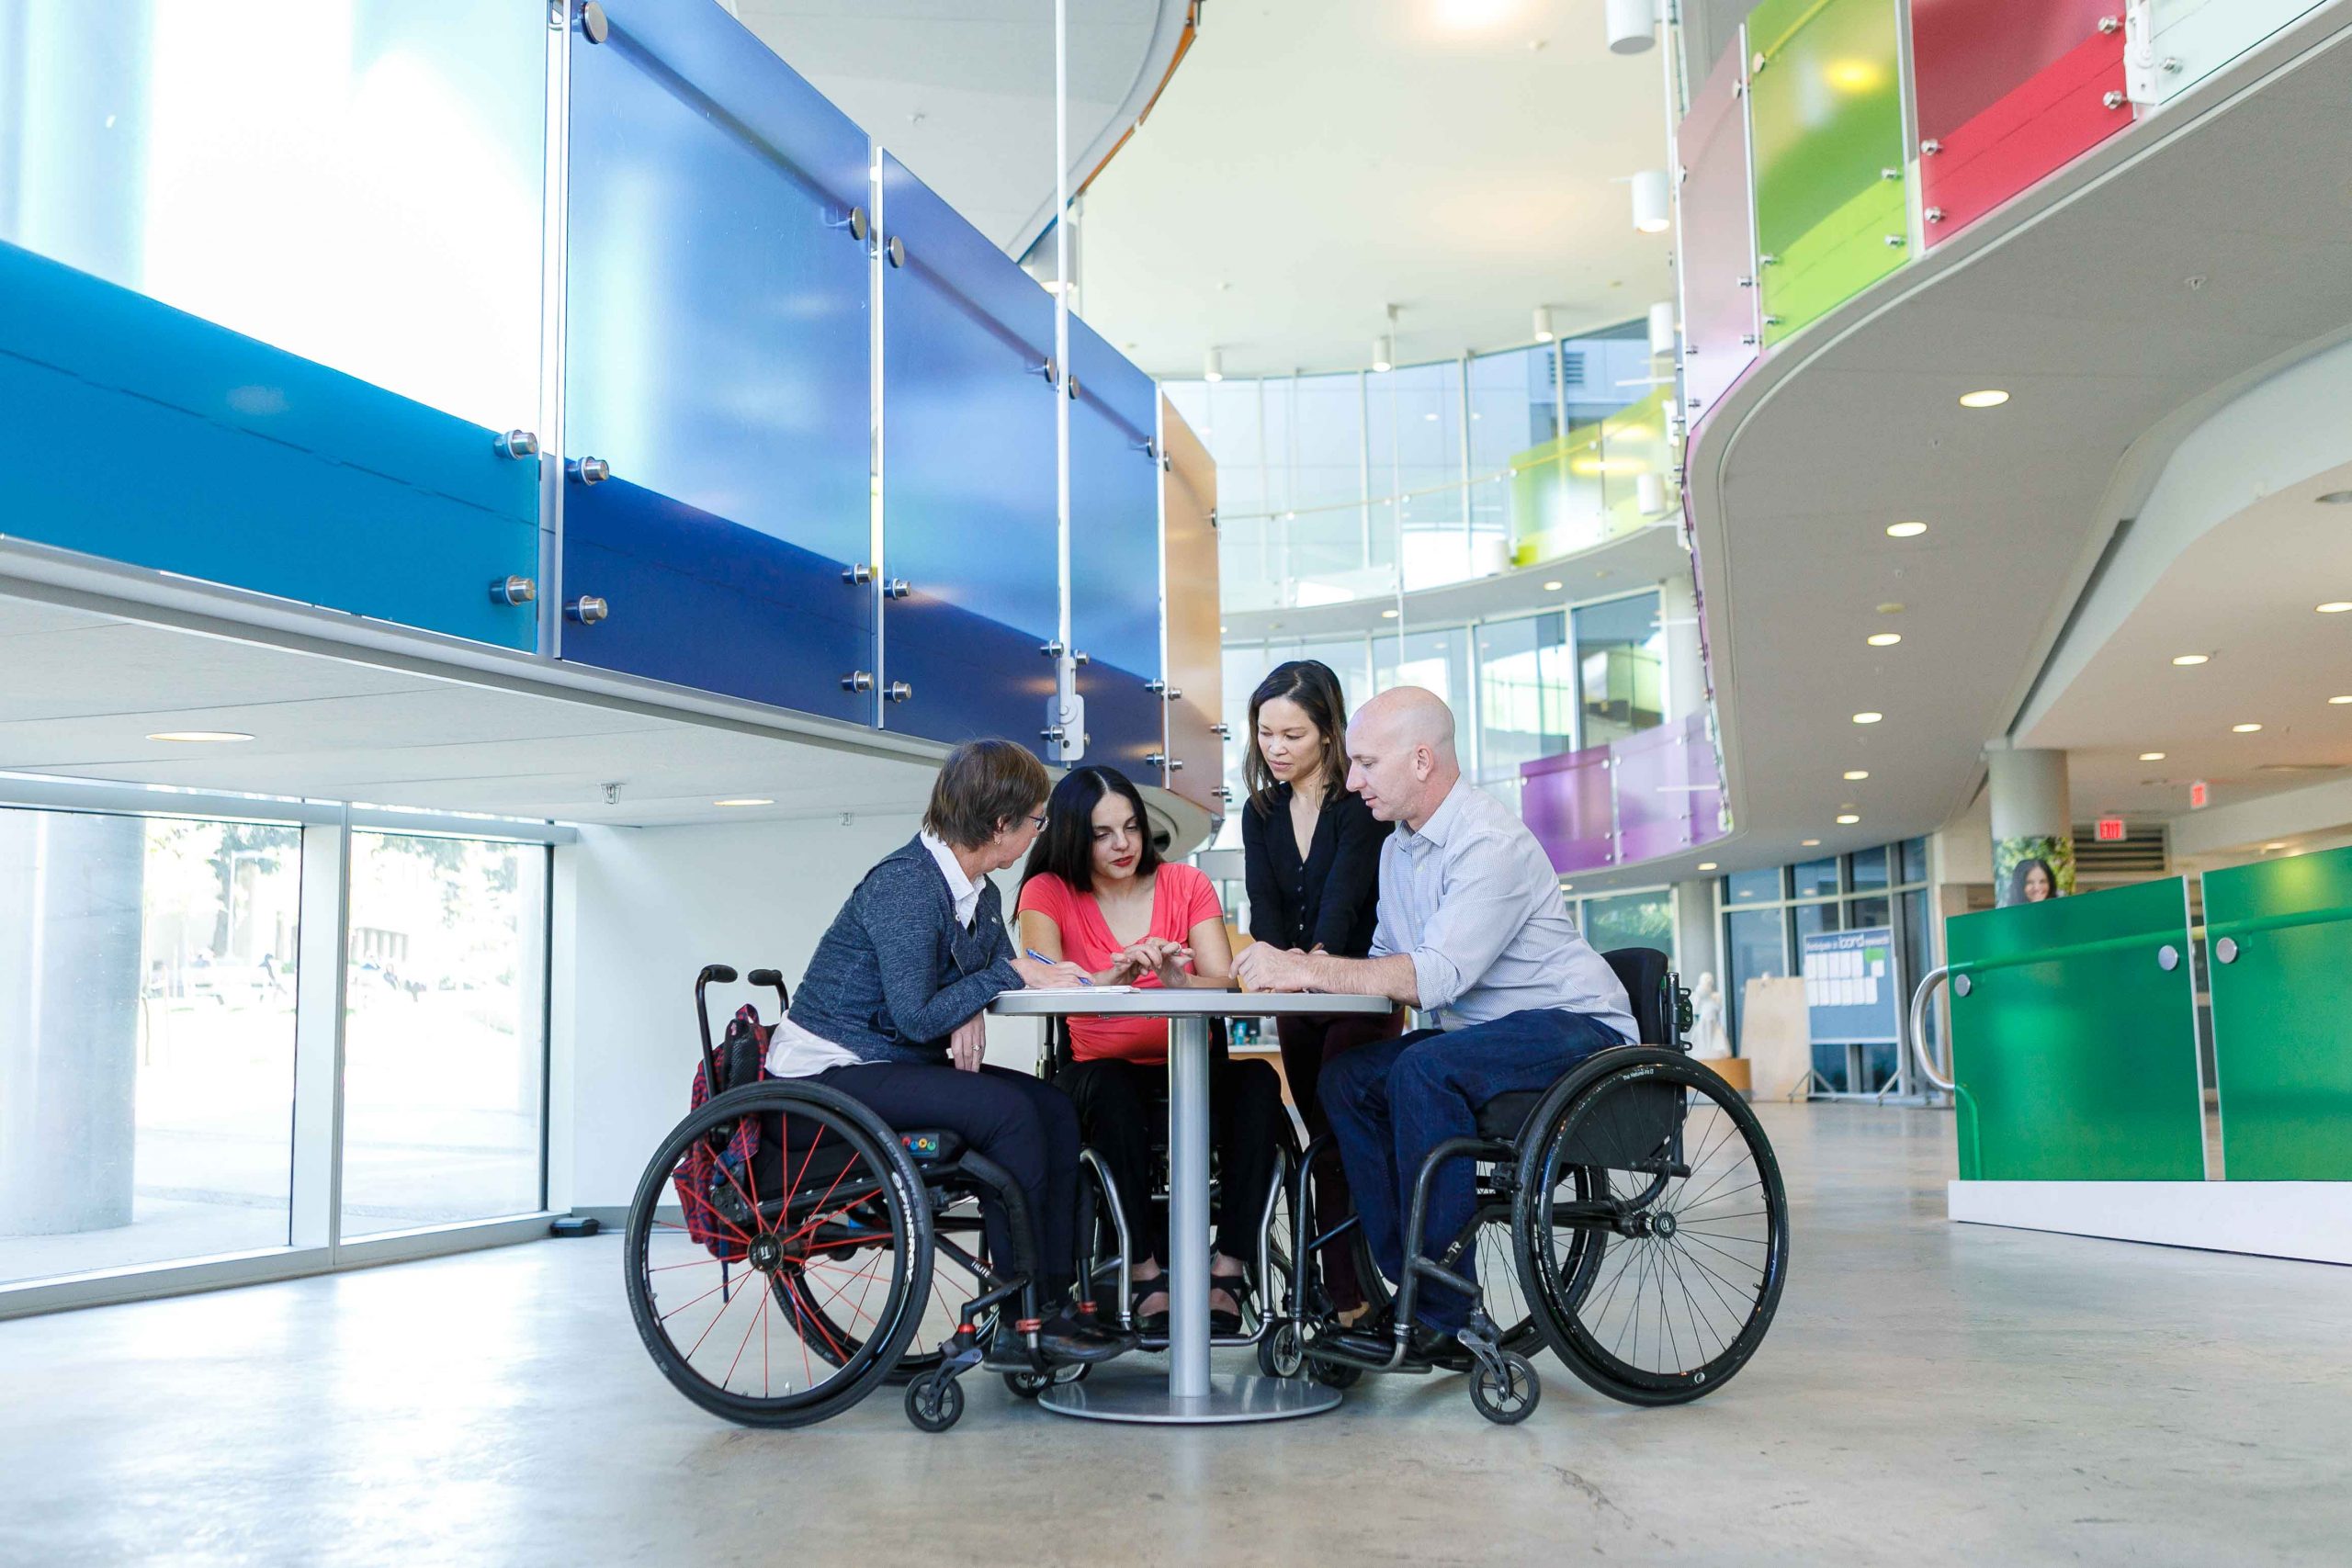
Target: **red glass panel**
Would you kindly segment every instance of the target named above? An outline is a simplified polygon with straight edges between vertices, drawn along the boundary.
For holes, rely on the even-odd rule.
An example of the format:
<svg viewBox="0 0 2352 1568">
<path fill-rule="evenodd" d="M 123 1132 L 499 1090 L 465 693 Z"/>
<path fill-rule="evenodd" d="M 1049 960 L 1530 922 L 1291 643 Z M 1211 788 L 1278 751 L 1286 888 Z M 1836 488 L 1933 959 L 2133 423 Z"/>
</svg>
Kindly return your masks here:
<svg viewBox="0 0 2352 1568">
<path fill-rule="evenodd" d="M 2108 105 L 2107 95 L 2123 90 L 2121 0 L 1913 0 L 1913 63 L 1921 141 L 1921 175 L 1927 243 L 1931 247 L 2132 122 L 2128 104 Z"/>
</svg>

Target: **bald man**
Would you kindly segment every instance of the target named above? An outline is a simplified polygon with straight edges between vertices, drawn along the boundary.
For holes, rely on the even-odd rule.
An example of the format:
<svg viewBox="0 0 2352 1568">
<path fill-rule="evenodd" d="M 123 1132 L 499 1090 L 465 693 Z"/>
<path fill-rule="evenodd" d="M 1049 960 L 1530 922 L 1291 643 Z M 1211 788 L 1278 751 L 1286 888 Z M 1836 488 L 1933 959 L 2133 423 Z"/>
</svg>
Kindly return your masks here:
<svg viewBox="0 0 2352 1568">
<path fill-rule="evenodd" d="M 1477 1110 L 1502 1093 L 1543 1089 L 1596 1050 L 1636 1042 L 1637 1031 L 1623 985 L 1575 928 L 1545 852 L 1510 807 L 1461 780 L 1451 710 L 1430 691 L 1400 686 L 1366 702 L 1348 728 L 1349 784 L 1379 819 L 1397 824 L 1381 850 L 1377 926 L 1369 958 L 1347 959 L 1255 944 L 1241 954 L 1236 970 L 1254 989 L 1375 993 L 1421 1009 L 1437 1026 L 1357 1048 L 1325 1066 L 1319 1089 L 1373 1252 L 1385 1275 L 1404 1280 L 1402 1225 L 1416 1176 L 1430 1151 L 1448 1138 L 1475 1136 Z M 1459 1339 L 1470 1309 L 1467 1296 L 1424 1278 L 1415 1324 L 1385 1325 L 1417 1362 L 1466 1371 L 1472 1359 Z M 1473 1161 L 1449 1159 L 1430 1188 L 1423 1235 L 1424 1256 L 1435 1260 L 1475 1214 Z M 1340 1337 L 1345 1349 L 1378 1360 L 1390 1353 L 1381 1325 Z"/>
</svg>

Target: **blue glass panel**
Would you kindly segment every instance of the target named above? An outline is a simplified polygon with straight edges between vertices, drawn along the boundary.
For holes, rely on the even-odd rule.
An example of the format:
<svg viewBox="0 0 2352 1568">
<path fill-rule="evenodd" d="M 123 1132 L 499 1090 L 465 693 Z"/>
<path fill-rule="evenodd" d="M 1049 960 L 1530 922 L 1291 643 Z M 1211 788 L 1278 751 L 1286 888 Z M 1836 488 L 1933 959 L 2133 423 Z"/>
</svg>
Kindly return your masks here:
<svg viewBox="0 0 2352 1568">
<path fill-rule="evenodd" d="M 593 486 L 571 483 L 566 505 L 565 570 L 567 595 L 593 594 L 608 602 L 606 620 L 566 627 L 566 658 L 853 722 L 870 720 L 874 697 L 842 690 L 842 675 L 871 665 L 870 595 L 842 590 L 837 563 L 781 540 L 616 479 Z"/>
<path fill-rule="evenodd" d="M 294 0 L 220 6 L 132 0 L 4 0 L 0 17 L 0 238 L 489 428 L 533 427 L 538 402 L 547 7 L 526 4 L 415 5 L 412 0 Z"/>
<path fill-rule="evenodd" d="M 1139 783 L 1163 784 L 1162 772 L 1146 759 L 1165 750 L 1163 703 L 1148 685 L 1160 675 L 1159 471 L 1156 457 L 1157 397 L 1154 383 L 1075 316 L 1069 322 L 1070 356 L 1080 395 L 1072 401 L 1070 446 L 1072 626 L 1074 645 L 1090 657 L 1079 678 L 1087 704 L 1087 761 L 1117 767 Z"/>
<path fill-rule="evenodd" d="M 10 245 L 0 251 L 0 525 L 7 535 L 507 647 L 533 646 L 534 612 L 492 604 L 491 581 L 537 570 L 537 464 L 499 457 L 490 432 Z"/>
<path fill-rule="evenodd" d="M 912 700 L 885 709 L 888 726 L 944 741 L 994 735 L 1038 746 L 1054 671 L 1038 649 L 1055 639 L 1058 624 L 1056 390 L 1041 374 L 1053 350 L 1053 299 L 1035 282 L 888 153 L 883 157 L 882 232 L 904 244 L 904 265 L 883 268 L 885 560 L 888 576 L 908 580 L 912 593 L 888 605 L 884 639 L 885 678 L 912 685 Z"/>
<path fill-rule="evenodd" d="M 567 455 L 605 458 L 616 477 L 705 519 L 705 525 L 627 534 L 632 523 L 664 513 L 653 502 L 597 505 L 588 550 L 632 557 L 650 580 L 731 583 L 739 595 L 784 592 L 771 565 L 786 558 L 807 567 L 769 612 L 870 628 L 874 592 L 842 581 L 842 568 L 871 560 L 869 257 L 850 229 L 850 211 L 865 201 L 866 137 L 732 18 L 714 6 L 613 0 L 605 44 L 573 34 L 567 311 Z M 870 648 L 808 667 L 810 684 L 781 688 L 776 669 L 746 676 L 723 636 L 657 647 L 618 628 L 624 611 L 586 556 L 575 562 L 568 536 L 565 592 L 613 598 L 614 624 L 567 632 L 565 656 L 720 691 L 758 684 L 763 699 L 811 712 L 841 712 L 840 676 L 872 665 Z M 570 486 L 568 508 L 604 492 Z"/>
</svg>

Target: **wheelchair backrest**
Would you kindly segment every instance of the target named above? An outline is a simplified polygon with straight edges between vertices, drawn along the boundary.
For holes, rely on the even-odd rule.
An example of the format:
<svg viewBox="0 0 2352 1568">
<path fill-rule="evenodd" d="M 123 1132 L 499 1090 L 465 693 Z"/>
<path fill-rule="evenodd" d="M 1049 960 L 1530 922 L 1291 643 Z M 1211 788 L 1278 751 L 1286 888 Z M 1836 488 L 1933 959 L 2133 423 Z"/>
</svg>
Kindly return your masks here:
<svg viewBox="0 0 2352 1568">
<path fill-rule="evenodd" d="M 1668 954 L 1651 947 L 1618 948 L 1601 954 L 1626 988 L 1642 1044 L 1677 1048 L 1684 1044 L 1676 981 Z"/>
</svg>

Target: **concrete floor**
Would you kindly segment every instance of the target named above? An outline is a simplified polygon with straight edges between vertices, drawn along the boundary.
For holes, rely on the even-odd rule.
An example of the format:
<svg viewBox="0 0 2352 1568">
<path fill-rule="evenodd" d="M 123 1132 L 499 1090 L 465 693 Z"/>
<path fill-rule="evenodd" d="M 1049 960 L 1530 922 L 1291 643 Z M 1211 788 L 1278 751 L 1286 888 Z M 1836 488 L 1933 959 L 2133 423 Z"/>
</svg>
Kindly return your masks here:
<svg viewBox="0 0 2352 1568">
<path fill-rule="evenodd" d="M 992 1380 L 975 1379 L 964 1424 L 942 1438 L 913 1432 L 889 1389 L 831 1425 L 797 1434 L 738 1430 L 701 1415 L 660 1380 L 628 1320 L 616 1240 L 548 1243 L 322 1279 L 0 1325 L 0 1563 L 396 1563 L 1161 1562 L 1421 1563 L 1585 1559 L 1670 1562 L 2267 1563 L 2352 1562 L 2352 1269 L 1952 1225 L 1940 1217 L 1951 1122 L 1937 1113 L 1826 1106 L 1765 1110 L 1795 1204 L 1791 1279 L 1772 1336 L 1736 1382 L 1691 1407 L 1647 1412 L 1610 1404 L 1544 1356 L 1545 1402 L 1525 1426 L 1497 1429 L 1475 1416 L 1458 1379 L 1367 1381 L 1334 1416 L 1266 1427 L 1179 1431 L 1078 1424 L 1017 1404 Z"/>
</svg>

